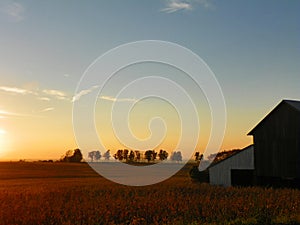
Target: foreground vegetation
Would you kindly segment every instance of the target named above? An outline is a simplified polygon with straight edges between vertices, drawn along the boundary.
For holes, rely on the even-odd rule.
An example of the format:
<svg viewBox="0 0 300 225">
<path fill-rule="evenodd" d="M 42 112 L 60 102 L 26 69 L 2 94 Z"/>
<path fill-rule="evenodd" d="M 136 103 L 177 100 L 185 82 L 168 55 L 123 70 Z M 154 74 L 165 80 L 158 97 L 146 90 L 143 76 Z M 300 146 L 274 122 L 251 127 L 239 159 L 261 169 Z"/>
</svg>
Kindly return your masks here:
<svg viewBox="0 0 300 225">
<path fill-rule="evenodd" d="M 115 184 L 101 177 L 89 168 L 88 164 L 80 163 L 71 164 L 65 163 L 0 163 L 0 224 L 300 224 L 300 190 L 285 189 L 241 188 L 223 188 L 192 182 L 188 176 L 189 166 L 187 166 L 173 177 L 159 184 L 143 187 L 131 187 Z"/>
</svg>

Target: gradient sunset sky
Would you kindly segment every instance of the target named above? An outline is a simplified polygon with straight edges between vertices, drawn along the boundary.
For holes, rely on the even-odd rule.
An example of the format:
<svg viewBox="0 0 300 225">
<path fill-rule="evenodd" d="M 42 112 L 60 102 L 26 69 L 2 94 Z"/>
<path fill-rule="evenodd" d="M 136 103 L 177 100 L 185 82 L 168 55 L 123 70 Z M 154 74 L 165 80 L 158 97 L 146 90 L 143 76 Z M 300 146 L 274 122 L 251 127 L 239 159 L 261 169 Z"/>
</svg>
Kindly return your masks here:
<svg viewBox="0 0 300 225">
<path fill-rule="evenodd" d="M 300 99 L 300 15 L 300 1 L 294 0 L 215 1 L 209 0 L 178 0 L 168 1 L 164 0 L 92 1 L 19 1 L 2 0 L 0 6 L 0 160 L 21 159 L 58 159 L 66 150 L 77 148 L 72 125 L 72 108 L 76 86 L 86 68 L 98 57 L 113 48 L 125 43 L 142 40 L 162 40 L 176 43 L 193 51 L 205 61 L 214 73 L 223 91 L 227 109 L 227 127 L 223 144 L 221 149 L 241 148 L 252 143 L 252 138 L 246 135 L 271 109 L 283 99 Z M 132 119 L 132 129 L 138 138 L 145 138 L 149 133 L 144 122 L 159 114 L 170 124 L 169 136 L 160 147 L 171 151 L 178 136 L 177 115 L 169 105 L 154 99 L 136 107 Z M 106 140 L 104 145 L 114 153 L 118 148 L 124 147 L 112 136 L 112 131 L 107 123 L 99 118 L 98 125 Z M 99 114 L 105 114 L 111 103 L 118 102 L 108 93 L 102 97 L 105 103 L 98 110 Z M 197 148 L 202 151 L 205 147 L 204 140 Z M 119 101 L 125 104 L 134 96 Z M 208 129 L 209 123 L 204 123 L 204 131 Z M 204 132 L 202 137 L 208 138 L 208 132 Z"/>
</svg>

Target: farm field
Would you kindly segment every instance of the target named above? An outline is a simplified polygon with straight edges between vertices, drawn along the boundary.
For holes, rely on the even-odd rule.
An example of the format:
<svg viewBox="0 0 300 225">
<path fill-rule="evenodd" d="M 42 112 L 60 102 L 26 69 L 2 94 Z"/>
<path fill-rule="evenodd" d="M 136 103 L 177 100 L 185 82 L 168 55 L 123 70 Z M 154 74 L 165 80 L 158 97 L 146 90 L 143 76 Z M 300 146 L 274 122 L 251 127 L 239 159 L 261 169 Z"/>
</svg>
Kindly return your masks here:
<svg viewBox="0 0 300 225">
<path fill-rule="evenodd" d="M 97 174 L 86 163 L 50 163 L 0 162 L 0 224 L 141 224 L 300 224 L 300 190 L 263 188 L 256 187 L 242 188 L 233 187 L 227 188 L 212 186 L 191 181 L 188 173 L 192 165 L 188 164 L 173 177 L 163 182 L 154 185 L 142 187 L 133 187 L 116 184 L 105 179 Z"/>
</svg>

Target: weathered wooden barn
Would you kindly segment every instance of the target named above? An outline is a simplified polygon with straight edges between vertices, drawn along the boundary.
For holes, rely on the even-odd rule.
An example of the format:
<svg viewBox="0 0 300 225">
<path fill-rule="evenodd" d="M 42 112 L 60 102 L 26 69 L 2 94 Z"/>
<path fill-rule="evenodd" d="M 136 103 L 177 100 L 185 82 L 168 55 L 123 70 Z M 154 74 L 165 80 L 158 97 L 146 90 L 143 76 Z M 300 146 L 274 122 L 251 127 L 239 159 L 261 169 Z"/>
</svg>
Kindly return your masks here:
<svg viewBox="0 0 300 225">
<path fill-rule="evenodd" d="M 213 164 L 208 168 L 209 174 L 209 180 L 211 184 L 226 186 L 237 185 L 241 186 L 246 185 L 262 185 L 282 187 L 295 187 L 300 188 L 300 101 L 288 100 L 283 100 L 260 122 L 250 131 L 248 135 L 252 135 L 254 145 L 247 147 L 241 151 L 217 163 Z"/>
<path fill-rule="evenodd" d="M 254 151 L 253 145 L 251 145 L 234 154 L 223 160 L 211 165 L 208 169 L 209 173 L 209 180 L 210 184 L 216 185 L 220 185 L 226 187 L 233 185 L 243 186 L 252 185 L 253 183 L 254 161 Z"/>
<path fill-rule="evenodd" d="M 256 126 L 247 134 L 253 136 L 254 150 L 254 163 L 255 169 L 254 176 L 255 178 L 254 183 L 258 185 L 264 185 L 285 186 L 287 185 L 299 187 L 300 173 L 300 101 L 287 100 L 283 100 Z"/>
</svg>

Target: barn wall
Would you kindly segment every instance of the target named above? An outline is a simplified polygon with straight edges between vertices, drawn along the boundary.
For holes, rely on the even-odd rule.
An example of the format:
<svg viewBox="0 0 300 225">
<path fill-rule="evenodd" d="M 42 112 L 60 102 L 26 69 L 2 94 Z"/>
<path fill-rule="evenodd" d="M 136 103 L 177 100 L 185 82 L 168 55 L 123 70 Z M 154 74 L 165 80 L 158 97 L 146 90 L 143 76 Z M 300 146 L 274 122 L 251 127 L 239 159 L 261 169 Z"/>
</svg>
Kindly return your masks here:
<svg viewBox="0 0 300 225">
<path fill-rule="evenodd" d="M 231 186 L 231 170 L 234 169 L 254 169 L 254 150 L 253 146 L 249 146 L 248 148 L 224 160 L 209 168 L 209 176 L 210 184 L 226 186 L 226 187 Z"/>
<path fill-rule="evenodd" d="M 209 169 L 209 178 L 210 184 L 215 185 L 221 185 L 226 187 L 231 186 L 231 175 L 230 170 L 227 165 L 220 163 L 218 165 L 213 167 Z"/>
<path fill-rule="evenodd" d="M 299 112 L 298 112 L 286 103 L 283 103 L 270 113 L 263 123 L 257 127 L 253 133 L 255 150 L 255 174 L 259 177 L 268 177 L 291 178 L 299 177 L 300 173 L 299 172 L 300 155 L 299 150 L 299 127 L 300 123 L 299 118 Z"/>
</svg>

